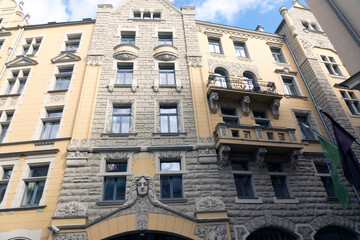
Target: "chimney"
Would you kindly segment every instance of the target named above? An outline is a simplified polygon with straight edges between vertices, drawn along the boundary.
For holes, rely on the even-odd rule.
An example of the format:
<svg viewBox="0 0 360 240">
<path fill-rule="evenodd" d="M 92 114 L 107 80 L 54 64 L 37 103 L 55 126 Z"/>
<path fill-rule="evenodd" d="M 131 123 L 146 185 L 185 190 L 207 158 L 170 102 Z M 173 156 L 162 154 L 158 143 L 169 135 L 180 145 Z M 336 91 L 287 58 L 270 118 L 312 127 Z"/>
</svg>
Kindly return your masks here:
<svg viewBox="0 0 360 240">
<path fill-rule="evenodd" d="M 262 25 L 258 25 L 255 30 L 255 31 L 264 32 L 264 27 Z"/>
</svg>

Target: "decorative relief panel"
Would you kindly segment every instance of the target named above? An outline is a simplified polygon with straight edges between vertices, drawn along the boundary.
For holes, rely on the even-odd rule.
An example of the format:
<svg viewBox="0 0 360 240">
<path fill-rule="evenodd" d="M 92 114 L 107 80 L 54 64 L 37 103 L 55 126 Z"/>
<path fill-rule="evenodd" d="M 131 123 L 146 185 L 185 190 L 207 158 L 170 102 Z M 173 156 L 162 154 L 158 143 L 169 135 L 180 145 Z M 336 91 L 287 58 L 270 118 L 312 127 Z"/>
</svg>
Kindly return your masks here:
<svg viewBox="0 0 360 240">
<path fill-rule="evenodd" d="M 238 240 L 245 240 L 248 235 L 250 234 L 246 228 L 245 226 L 235 226 L 235 239 Z"/>
<path fill-rule="evenodd" d="M 190 56 L 192 57 L 188 57 L 188 66 L 195 67 L 193 68 L 201 67 L 203 66 L 202 61 L 202 57 L 196 56 Z"/>
<path fill-rule="evenodd" d="M 51 96 L 50 94 L 49 102 L 55 102 L 64 101 L 65 97 L 65 94 L 52 94 Z"/>
<path fill-rule="evenodd" d="M 93 67 L 99 66 L 103 65 L 104 60 L 104 56 L 102 55 L 88 55 L 87 62 L 87 64 L 92 66 Z"/>
<path fill-rule="evenodd" d="M 219 96 L 218 92 L 214 92 L 210 94 L 209 99 L 209 104 L 210 110 L 212 114 L 216 114 L 216 113 L 218 109 L 218 104 Z"/>
<path fill-rule="evenodd" d="M 208 226 L 196 226 L 194 233 L 194 235 L 199 237 L 205 240 L 228 240 L 227 231 L 226 225 L 210 225 Z"/>
<path fill-rule="evenodd" d="M 86 207 L 81 204 L 78 202 L 73 201 L 73 202 L 63 204 L 58 207 L 55 213 L 55 217 L 67 217 L 82 216 L 86 216 L 87 212 Z"/>
<path fill-rule="evenodd" d="M 60 233 L 56 234 L 53 236 L 53 240 L 88 240 L 88 237 L 86 232 L 82 232 L 84 233 Z"/>
<path fill-rule="evenodd" d="M 241 108 L 244 115 L 244 116 L 248 116 L 250 112 L 249 106 L 251 101 L 249 96 L 244 96 L 242 100 L 241 101 Z"/>
<path fill-rule="evenodd" d="M 225 204 L 220 199 L 213 197 L 207 196 L 209 197 L 207 197 L 200 199 L 196 205 L 196 210 L 200 212 L 212 212 L 221 211 L 225 211 Z"/>
</svg>

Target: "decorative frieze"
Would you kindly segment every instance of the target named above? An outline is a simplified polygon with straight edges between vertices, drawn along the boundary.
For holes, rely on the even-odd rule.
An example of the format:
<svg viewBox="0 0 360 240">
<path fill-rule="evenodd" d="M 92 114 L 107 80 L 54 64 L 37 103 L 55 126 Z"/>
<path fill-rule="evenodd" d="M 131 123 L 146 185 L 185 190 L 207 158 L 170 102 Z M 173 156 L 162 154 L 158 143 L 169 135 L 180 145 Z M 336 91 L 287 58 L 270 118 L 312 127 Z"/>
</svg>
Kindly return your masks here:
<svg viewBox="0 0 360 240">
<path fill-rule="evenodd" d="M 225 206 L 224 202 L 217 198 L 208 196 L 199 200 L 196 205 L 196 210 L 199 212 L 210 212 L 225 211 Z"/>
<path fill-rule="evenodd" d="M 228 240 L 227 231 L 226 225 L 209 225 L 207 226 L 196 226 L 195 228 L 194 235 L 199 237 L 205 240 Z"/>
<path fill-rule="evenodd" d="M 84 233 L 60 233 L 54 234 L 53 239 L 54 240 L 88 240 L 88 237 L 86 232 L 82 232 Z"/>
<path fill-rule="evenodd" d="M 271 103 L 271 110 L 274 117 L 274 119 L 278 120 L 280 115 L 279 112 L 280 104 L 280 100 L 278 99 L 274 99 Z"/>
<path fill-rule="evenodd" d="M 251 101 L 249 96 L 244 96 L 241 101 L 241 108 L 244 116 L 248 116 L 250 112 L 250 110 L 249 106 Z"/>
<path fill-rule="evenodd" d="M 87 62 L 87 64 L 92 66 L 93 67 L 99 66 L 103 65 L 104 60 L 104 56 L 102 55 L 88 55 Z"/>
<path fill-rule="evenodd" d="M 196 68 L 198 67 L 202 67 L 203 66 L 202 61 L 202 57 L 196 56 L 192 56 L 187 58 L 188 60 L 188 66 Z"/>
<path fill-rule="evenodd" d="M 73 201 L 73 202 L 66 203 L 59 206 L 58 207 L 55 213 L 55 217 L 82 217 L 86 216 L 87 212 L 86 208 L 81 203 Z"/>
</svg>

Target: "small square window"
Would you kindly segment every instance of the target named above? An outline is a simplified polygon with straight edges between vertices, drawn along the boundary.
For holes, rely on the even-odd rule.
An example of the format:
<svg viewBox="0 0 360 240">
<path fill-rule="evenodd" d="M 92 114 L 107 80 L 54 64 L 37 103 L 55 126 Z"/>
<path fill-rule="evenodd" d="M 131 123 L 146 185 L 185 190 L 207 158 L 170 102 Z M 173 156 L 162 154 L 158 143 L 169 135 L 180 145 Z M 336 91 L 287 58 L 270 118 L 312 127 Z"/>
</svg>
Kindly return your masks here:
<svg viewBox="0 0 360 240">
<path fill-rule="evenodd" d="M 282 63 L 286 63 L 285 59 L 282 52 L 280 48 L 271 48 L 271 50 L 273 57 L 275 61 L 275 62 Z"/>
<path fill-rule="evenodd" d="M 267 132 L 267 136 L 268 140 L 274 140 L 274 137 L 272 132 Z"/>
<path fill-rule="evenodd" d="M 232 130 L 231 133 L 232 133 L 232 137 L 239 137 L 239 131 Z"/>
<path fill-rule="evenodd" d="M 246 43 L 234 43 L 236 56 L 239 57 L 248 58 L 247 50 L 245 44 Z"/>
<path fill-rule="evenodd" d="M 210 53 L 215 53 L 222 54 L 222 50 L 220 42 L 220 39 L 213 38 L 209 38 L 208 40 L 209 44 L 209 47 Z"/>
<path fill-rule="evenodd" d="M 156 20 L 160 20 L 161 18 L 161 13 L 154 13 L 153 15 L 153 19 Z"/>
<path fill-rule="evenodd" d="M 135 45 L 135 32 L 123 32 L 121 35 L 121 44 L 126 44 Z"/>
<path fill-rule="evenodd" d="M 151 13 L 149 12 L 144 12 L 143 17 L 143 19 L 151 19 Z"/>
<path fill-rule="evenodd" d="M 141 19 L 141 13 L 139 12 L 134 12 L 133 17 L 135 19 Z"/>
<path fill-rule="evenodd" d="M 5 168 L 4 171 L 2 179 L 10 179 L 10 178 L 12 174 L 12 168 L 8 169 Z"/>
<path fill-rule="evenodd" d="M 158 38 L 158 45 L 173 45 L 173 38 L 172 33 L 159 33 Z"/>
<path fill-rule="evenodd" d="M 295 83 L 295 82 L 294 78 L 290 77 L 288 77 L 282 76 L 282 79 L 284 83 L 285 89 L 285 91 L 288 95 L 293 96 L 299 96 L 299 92 Z"/>
</svg>

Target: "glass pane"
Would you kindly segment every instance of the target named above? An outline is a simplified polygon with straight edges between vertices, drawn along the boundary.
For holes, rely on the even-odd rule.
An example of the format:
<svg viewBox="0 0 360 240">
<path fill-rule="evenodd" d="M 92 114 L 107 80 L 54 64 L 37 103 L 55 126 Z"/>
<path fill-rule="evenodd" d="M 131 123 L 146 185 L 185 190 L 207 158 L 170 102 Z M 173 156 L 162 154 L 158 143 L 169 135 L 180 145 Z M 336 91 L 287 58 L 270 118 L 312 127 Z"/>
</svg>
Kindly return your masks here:
<svg viewBox="0 0 360 240">
<path fill-rule="evenodd" d="M 272 183 L 276 197 L 279 198 L 290 198 L 290 196 L 287 188 L 286 181 L 286 177 L 284 176 L 271 176 Z"/>
<path fill-rule="evenodd" d="M 168 83 L 166 84 L 171 85 L 175 85 L 175 77 L 174 73 L 168 73 L 167 76 Z"/>
<path fill-rule="evenodd" d="M 181 166 L 180 161 L 171 162 L 167 162 L 161 161 L 160 170 L 163 171 L 177 171 L 181 170 Z"/>
<path fill-rule="evenodd" d="M 327 194 L 328 198 L 337 198 L 337 196 L 334 185 L 333 184 L 331 177 L 321 177 L 322 182 Z"/>
<path fill-rule="evenodd" d="M 169 132 L 168 119 L 168 117 L 166 116 L 161 116 L 160 119 L 160 124 L 161 132 L 165 133 L 168 132 Z"/>
<path fill-rule="evenodd" d="M 116 180 L 116 193 L 114 201 L 115 200 L 125 200 L 126 181 L 126 178 L 124 177 L 117 177 Z"/>
<path fill-rule="evenodd" d="M 61 117 L 62 115 L 62 110 L 57 110 L 59 111 L 48 111 L 47 113 L 47 117 L 52 118 L 57 117 Z"/>
<path fill-rule="evenodd" d="M 126 72 L 125 83 L 125 84 L 130 85 L 132 84 L 133 74 L 132 72 L 128 72 L 127 74 Z"/>
<path fill-rule="evenodd" d="M 121 118 L 117 116 L 113 116 L 112 121 L 112 128 L 111 132 L 114 133 L 120 133 L 120 120 Z"/>
<path fill-rule="evenodd" d="M 106 177 L 104 183 L 105 181 L 104 194 L 104 200 L 114 200 L 114 195 L 115 187 L 114 189 L 115 183 L 115 178 Z"/>
<path fill-rule="evenodd" d="M 3 179 L 10 179 L 12 173 L 12 169 L 4 169 Z"/>
<path fill-rule="evenodd" d="M 50 139 L 56 138 L 56 137 L 59 127 L 60 122 L 53 122 L 51 132 L 49 136 Z"/>
<path fill-rule="evenodd" d="M 170 132 L 175 133 L 173 132 L 178 132 L 178 127 L 177 116 L 171 116 L 169 117 L 170 123 L 169 121 L 170 125 Z"/>
<path fill-rule="evenodd" d="M 319 173 L 323 173 L 328 174 L 330 173 L 327 165 L 325 164 L 315 164 L 315 166 L 318 174 Z"/>
<path fill-rule="evenodd" d="M 172 176 L 173 188 L 173 196 L 171 197 L 176 198 L 182 198 L 182 177 L 181 175 L 179 176 Z"/>
<path fill-rule="evenodd" d="M 254 198 L 254 195 L 252 187 L 251 179 L 251 175 L 235 175 L 235 183 L 237 191 L 238 197 L 241 198 Z"/>
<path fill-rule="evenodd" d="M 167 83 L 167 74 L 165 73 L 160 72 L 159 75 L 159 84 L 162 85 L 166 85 Z"/>
<path fill-rule="evenodd" d="M 170 180 L 171 182 L 170 176 L 161 176 L 160 180 L 161 188 L 161 198 L 163 199 L 167 199 L 171 197 L 170 194 Z"/>
<path fill-rule="evenodd" d="M 50 137 L 52 125 L 52 123 L 45 123 L 43 127 L 43 130 L 41 139 L 49 139 Z"/>
<path fill-rule="evenodd" d="M 31 167 L 30 173 L 29 177 L 40 177 L 47 176 L 48 170 L 48 166 L 44 166 L 40 167 Z"/>
<path fill-rule="evenodd" d="M 176 108 L 172 107 L 161 107 L 160 110 L 160 114 L 177 114 L 177 108 L 175 107 Z"/>
<path fill-rule="evenodd" d="M 40 182 L 36 182 L 38 186 L 37 189 L 36 194 L 34 200 L 33 198 L 31 204 L 34 205 L 38 205 L 42 196 L 45 183 L 45 181 L 38 181 Z"/>
<path fill-rule="evenodd" d="M 106 166 L 106 172 L 126 172 L 127 170 L 127 162 L 121 162 L 119 163 L 107 163 Z"/>
<path fill-rule="evenodd" d="M 31 200 L 34 193 L 34 190 L 36 186 L 36 182 L 27 182 L 26 185 L 25 192 L 23 197 L 22 206 L 24 206 L 29 205 Z"/>
<path fill-rule="evenodd" d="M 128 107 L 117 107 L 113 109 L 113 111 L 114 115 L 130 115 L 131 113 L 131 109 Z"/>
<path fill-rule="evenodd" d="M 1 143 L 4 139 L 7 133 L 8 129 L 9 126 L 7 125 L 3 125 L 2 128 L 0 136 L 0 141 Z"/>
<path fill-rule="evenodd" d="M 130 125 L 130 117 L 122 117 L 121 120 L 122 118 L 121 129 L 121 133 L 129 133 Z"/>
<path fill-rule="evenodd" d="M 1 203 L 4 197 L 6 191 L 7 185 L 8 184 L 0 184 L 0 203 Z"/>
</svg>

